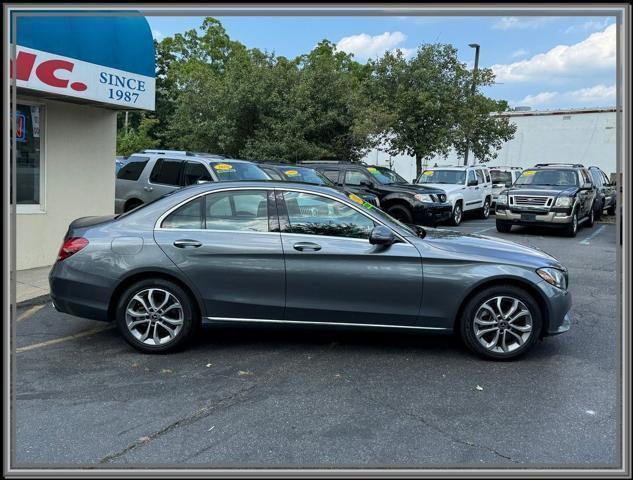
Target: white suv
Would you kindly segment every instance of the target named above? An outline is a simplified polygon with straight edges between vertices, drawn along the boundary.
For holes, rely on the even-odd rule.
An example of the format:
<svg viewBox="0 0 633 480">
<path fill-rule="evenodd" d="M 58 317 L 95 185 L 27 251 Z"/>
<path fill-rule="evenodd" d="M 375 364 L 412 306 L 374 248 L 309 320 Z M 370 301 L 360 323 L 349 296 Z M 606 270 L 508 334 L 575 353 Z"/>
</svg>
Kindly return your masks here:
<svg viewBox="0 0 633 480">
<path fill-rule="evenodd" d="M 460 225 L 464 212 L 471 211 L 479 211 L 482 218 L 488 218 L 492 201 L 492 183 L 489 168 L 481 166 L 458 166 L 454 167 L 436 167 L 425 169 L 415 182 L 423 185 L 440 188 L 446 192 L 448 201 L 452 204 L 453 208 L 450 220 L 452 225 Z"/>
<path fill-rule="evenodd" d="M 521 175 L 522 171 L 522 167 L 500 166 L 489 167 L 492 181 L 492 205 L 494 208 L 499 193 L 507 188 L 511 187 L 514 183 Z"/>
</svg>

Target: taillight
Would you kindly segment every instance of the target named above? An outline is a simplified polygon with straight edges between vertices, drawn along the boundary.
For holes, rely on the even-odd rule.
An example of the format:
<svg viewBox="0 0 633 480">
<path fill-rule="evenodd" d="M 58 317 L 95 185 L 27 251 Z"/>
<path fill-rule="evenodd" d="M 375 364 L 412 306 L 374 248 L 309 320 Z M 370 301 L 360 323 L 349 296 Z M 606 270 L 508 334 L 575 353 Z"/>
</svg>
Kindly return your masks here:
<svg viewBox="0 0 633 480">
<path fill-rule="evenodd" d="M 70 237 L 64 241 L 60 249 L 58 254 L 57 261 L 63 260 L 71 256 L 79 251 L 89 244 L 88 239 L 81 237 Z"/>
</svg>

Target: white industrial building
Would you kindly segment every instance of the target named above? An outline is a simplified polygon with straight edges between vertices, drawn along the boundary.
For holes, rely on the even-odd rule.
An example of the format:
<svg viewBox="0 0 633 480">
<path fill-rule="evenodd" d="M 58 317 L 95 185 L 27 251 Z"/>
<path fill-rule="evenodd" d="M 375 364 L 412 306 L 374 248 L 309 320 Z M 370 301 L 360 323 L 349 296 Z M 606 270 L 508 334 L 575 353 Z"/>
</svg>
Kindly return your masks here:
<svg viewBox="0 0 633 480">
<path fill-rule="evenodd" d="M 609 175 L 616 172 L 616 108 L 575 109 L 540 111 L 514 111 L 497 114 L 508 118 L 518 127 L 514 138 L 503 145 L 496 158 L 487 165 L 505 165 L 526 168 L 538 163 L 558 162 L 571 163 L 580 163 L 586 166 L 597 165 Z M 362 160 L 369 164 L 389 166 L 410 182 L 416 175 L 415 158 L 407 155 L 392 156 L 379 149 L 374 149 Z M 424 167 L 463 164 L 463 160 L 452 151 L 447 157 L 438 156 L 425 162 Z M 471 151 L 470 160 L 475 162 Z"/>
</svg>

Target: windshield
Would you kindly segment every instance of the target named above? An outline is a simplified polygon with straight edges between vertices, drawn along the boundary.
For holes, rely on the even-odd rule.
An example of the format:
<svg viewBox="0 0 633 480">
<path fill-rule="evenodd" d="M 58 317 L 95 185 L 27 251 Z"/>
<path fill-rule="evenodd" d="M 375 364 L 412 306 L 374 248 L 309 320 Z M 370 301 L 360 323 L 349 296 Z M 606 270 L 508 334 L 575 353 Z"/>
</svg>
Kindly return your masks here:
<svg viewBox="0 0 633 480">
<path fill-rule="evenodd" d="M 367 167 L 367 169 L 379 183 L 384 184 L 404 184 L 408 183 L 407 181 L 395 172 L 385 167 L 371 166 L 373 167 Z"/>
<path fill-rule="evenodd" d="M 466 172 L 461 170 L 424 170 L 418 179 L 418 183 L 441 184 L 465 184 Z"/>
<path fill-rule="evenodd" d="M 261 180 L 269 180 L 269 178 L 264 171 L 257 166 L 253 164 L 245 162 L 219 162 L 209 162 L 209 164 L 219 179 L 219 181 Z"/>
<path fill-rule="evenodd" d="M 294 181 L 307 183 L 317 185 L 334 186 L 333 182 L 319 172 L 311 168 L 291 166 L 285 167 L 286 166 L 277 167 L 289 181 Z"/>
<path fill-rule="evenodd" d="M 541 170 L 525 170 L 520 177 L 516 180 L 515 185 L 536 185 L 559 186 L 578 186 L 578 176 L 575 170 L 563 169 L 559 170 L 553 169 L 545 169 Z"/>
<path fill-rule="evenodd" d="M 511 172 L 507 171 L 495 170 L 490 170 L 491 179 L 493 184 L 504 184 L 504 185 L 508 182 L 512 183 L 512 177 Z"/>
</svg>

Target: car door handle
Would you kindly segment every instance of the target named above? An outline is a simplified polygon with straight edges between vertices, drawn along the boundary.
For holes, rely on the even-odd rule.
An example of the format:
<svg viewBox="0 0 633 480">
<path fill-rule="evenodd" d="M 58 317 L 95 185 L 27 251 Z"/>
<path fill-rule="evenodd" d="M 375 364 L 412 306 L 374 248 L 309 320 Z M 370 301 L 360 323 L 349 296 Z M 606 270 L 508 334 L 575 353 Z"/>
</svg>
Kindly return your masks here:
<svg viewBox="0 0 633 480">
<path fill-rule="evenodd" d="M 319 251 L 321 248 L 321 246 L 315 243 L 309 242 L 299 242 L 294 244 L 293 248 L 296 250 L 301 251 Z"/>
<path fill-rule="evenodd" d="M 146 186 L 145 185 L 144 190 L 149 192 L 153 191 L 153 187 L 150 187 Z"/>
<path fill-rule="evenodd" d="M 187 239 L 183 239 L 181 240 L 177 240 L 173 242 L 173 245 L 178 248 L 194 247 L 195 248 L 199 247 L 203 244 L 201 242 L 194 240 Z"/>
</svg>

